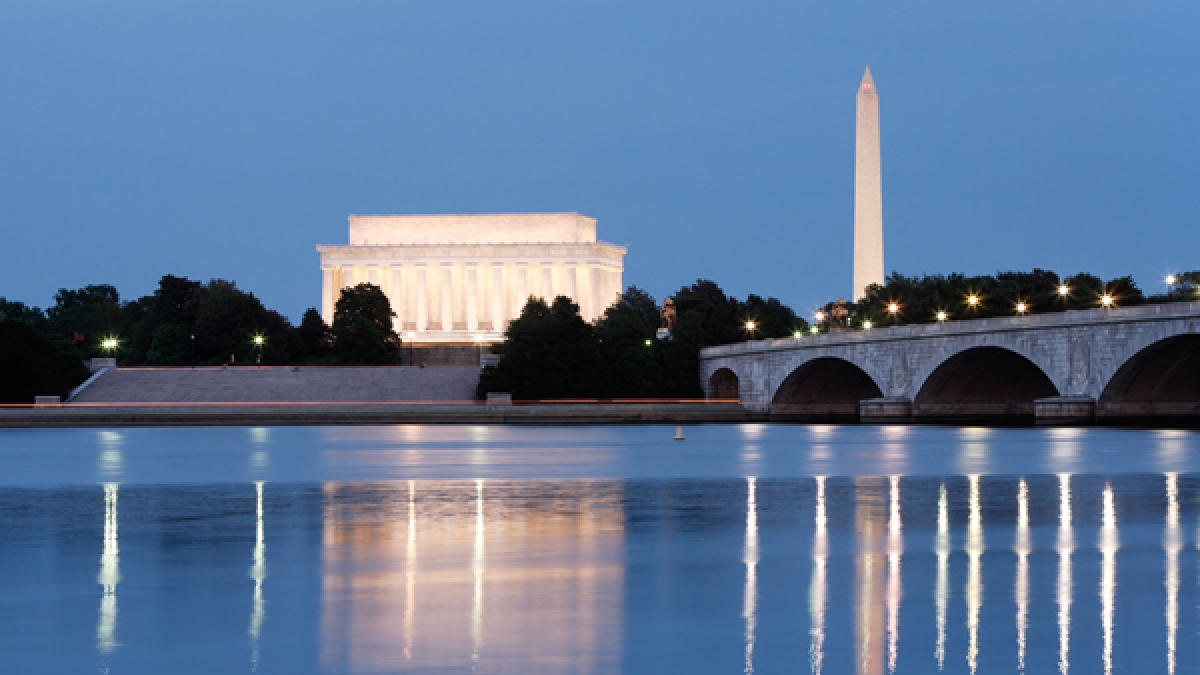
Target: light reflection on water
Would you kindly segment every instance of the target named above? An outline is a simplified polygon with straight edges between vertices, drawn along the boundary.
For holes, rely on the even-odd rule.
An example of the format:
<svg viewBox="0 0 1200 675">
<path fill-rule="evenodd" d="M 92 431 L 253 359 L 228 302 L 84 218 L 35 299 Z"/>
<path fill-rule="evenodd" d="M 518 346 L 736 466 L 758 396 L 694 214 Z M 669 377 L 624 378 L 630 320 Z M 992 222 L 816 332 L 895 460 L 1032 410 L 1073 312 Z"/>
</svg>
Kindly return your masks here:
<svg viewBox="0 0 1200 675">
<path fill-rule="evenodd" d="M 921 464 L 923 429 L 879 430 L 877 474 L 781 475 L 779 457 L 807 463 L 819 447 L 832 467 L 856 432 L 839 427 L 791 428 L 810 445 L 778 446 L 770 425 L 741 430 L 725 457 L 730 476 L 622 477 L 497 477 L 514 453 L 506 430 L 470 429 L 464 448 L 487 455 L 484 478 L 213 482 L 195 485 L 100 484 L 94 487 L 0 488 L 0 574 L 10 591 L 0 597 L 0 651 L 23 672 L 145 672 L 170 659 L 173 672 L 387 673 L 394 672 L 586 673 L 731 672 L 893 673 L 902 672 L 1194 672 L 1200 667 L 1199 577 L 1181 571 L 1200 566 L 1200 486 L 1191 435 L 1150 432 L 1127 433 L 1175 471 L 1047 472 L 1045 467 L 1088 466 L 1090 430 L 1026 435 L 1023 430 L 947 429 L 938 437 L 958 448 L 953 466 L 982 472 L 908 475 L 902 469 Z M 255 477 L 293 461 L 279 443 L 289 430 L 242 432 L 251 442 L 231 466 L 247 467 L 254 452 L 271 452 Z M 138 471 L 138 433 L 98 436 L 97 468 L 114 446 L 123 456 L 119 472 Z M 1015 439 L 1047 450 L 1029 471 L 996 475 Z M 402 457 L 451 455 L 454 447 L 391 449 Z M 385 437 L 414 443 L 420 432 L 365 433 L 370 445 Z M 589 439 L 582 454 L 612 453 Z M 766 475 L 735 475 L 749 467 Z"/>
</svg>

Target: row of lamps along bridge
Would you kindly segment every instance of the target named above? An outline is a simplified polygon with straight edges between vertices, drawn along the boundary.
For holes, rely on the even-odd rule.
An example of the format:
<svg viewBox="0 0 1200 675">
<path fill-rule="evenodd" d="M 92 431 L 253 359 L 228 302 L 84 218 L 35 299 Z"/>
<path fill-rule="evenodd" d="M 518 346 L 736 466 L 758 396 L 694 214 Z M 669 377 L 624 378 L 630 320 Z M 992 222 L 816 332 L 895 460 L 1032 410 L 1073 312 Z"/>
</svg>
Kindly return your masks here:
<svg viewBox="0 0 1200 675">
<path fill-rule="evenodd" d="M 1100 297 L 1100 305 L 1105 308 L 1112 308 L 1116 306 L 1116 299 L 1112 294 L 1106 292 Z M 966 297 L 966 303 L 973 308 L 978 307 L 981 300 L 979 295 L 972 293 Z M 1029 305 L 1024 301 L 1018 301 L 1014 308 L 1018 315 L 1025 315 L 1029 310 Z M 887 312 L 894 317 L 899 313 L 900 305 L 895 302 L 889 302 L 887 306 Z M 1057 289 L 1058 295 L 1065 299 L 1069 294 L 1071 289 L 1067 284 L 1060 284 Z M 817 323 L 822 323 L 829 317 L 823 310 L 819 310 L 814 313 L 814 318 Z M 757 329 L 757 322 L 753 320 L 747 320 L 744 325 L 745 330 L 751 334 Z M 938 322 L 945 322 L 948 318 L 947 311 L 940 310 L 935 314 Z M 1165 279 L 1168 286 L 1173 286 L 1179 281 L 1175 275 L 1168 275 Z M 864 320 L 862 326 L 865 331 L 873 329 L 873 323 L 869 320 Z M 818 325 L 812 325 L 809 330 L 813 334 L 818 334 L 820 330 Z M 803 338 L 803 331 L 797 330 L 793 334 L 793 338 L 798 339 Z"/>
</svg>

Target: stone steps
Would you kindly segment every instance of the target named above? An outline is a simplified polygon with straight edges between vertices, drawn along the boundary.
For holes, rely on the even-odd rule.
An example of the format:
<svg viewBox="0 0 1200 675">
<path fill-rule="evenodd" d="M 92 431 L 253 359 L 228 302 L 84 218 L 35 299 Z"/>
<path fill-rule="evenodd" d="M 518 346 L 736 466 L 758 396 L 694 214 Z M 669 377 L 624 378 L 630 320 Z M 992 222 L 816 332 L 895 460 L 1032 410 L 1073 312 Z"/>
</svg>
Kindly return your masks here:
<svg viewBox="0 0 1200 675">
<path fill-rule="evenodd" d="M 298 367 L 164 368 L 122 368 L 108 371 L 78 395 L 71 403 L 102 403 L 125 402 L 151 403 L 222 402 L 425 401 L 473 401 L 480 372 L 478 366 L 402 367 L 344 367 L 302 366 Z"/>
</svg>

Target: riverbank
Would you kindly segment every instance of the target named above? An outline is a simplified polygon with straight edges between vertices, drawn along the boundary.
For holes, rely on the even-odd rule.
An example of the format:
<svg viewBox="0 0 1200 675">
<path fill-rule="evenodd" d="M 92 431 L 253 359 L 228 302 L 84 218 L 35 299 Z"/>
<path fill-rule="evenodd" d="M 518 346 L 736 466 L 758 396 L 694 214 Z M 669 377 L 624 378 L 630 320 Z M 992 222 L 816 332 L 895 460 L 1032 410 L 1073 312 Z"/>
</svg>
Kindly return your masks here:
<svg viewBox="0 0 1200 675">
<path fill-rule="evenodd" d="M 350 403 L 271 403 L 98 404 L 94 403 L 41 406 L 0 406 L 0 428 L 131 427 L 154 426 L 274 426 L 404 424 L 525 424 L 530 425 L 609 424 L 732 423 L 768 421 L 768 413 L 749 411 L 734 403 L 540 403 L 501 405 L 473 403 L 356 402 Z"/>
</svg>

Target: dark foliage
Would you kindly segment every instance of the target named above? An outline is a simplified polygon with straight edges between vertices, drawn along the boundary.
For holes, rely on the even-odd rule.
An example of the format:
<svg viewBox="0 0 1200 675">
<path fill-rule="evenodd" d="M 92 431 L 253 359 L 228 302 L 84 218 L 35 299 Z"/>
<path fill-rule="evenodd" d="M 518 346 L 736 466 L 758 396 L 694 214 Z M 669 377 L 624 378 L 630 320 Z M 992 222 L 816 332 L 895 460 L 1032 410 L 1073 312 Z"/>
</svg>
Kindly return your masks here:
<svg viewBox="0 0 1200 675">
<path fill-rule="evenodd" d="M 336 304 L 332 329 L 332 355 L 335 362 L 345 364 L 391 364 L 400 362 L 400 338 L 392 328 L 395 315 L 385 294 L 379 287 L 368 283 L 363 283 L 344 290 Z"/>
<path fill-rule="evenodd" d="M 992 276 L 967 277 L 963 275 L 908 277 L 897 274 L 888 277 L 883 286 L 876 285 L 869 288 L 865 297 L 853 306 L 853 314 L 847 324 L 858 328 L 866 319 L 878 327 L 938 321 L 938 312 L 944 312 L 947 320 L 957 320 L 1016 315 L 1022 302 L 1025 312 L 1030 314 L 1101 307 L 1101 298 L 1108 294 L 1117 307 L 1141 304 L 1146 300 L 1130 276 L 1106 281 L 1092 275 L 1082 274 L 1061 278 L 1054 272 L 1035 269 L 1030 272 L 1002 272 Z M 893 314 L 887 309 L 893 302 L 899 310 Z M 1067 295 L 1060 294 L 1059 289 L 1063 284 L 1068 288 Z M 973 296 L 977 301 L 973 304 L 969 301 Z"/>
<path fill-rule="evenodd" d="M 478 390 L 481 397 L 490 391 L 510 392 L 515 399 L 545 399 L 588 398 L 602 396 L 606 386 L 606 377 L 594 327 L 583 320 L 577 305 L 564 296 L 558 296 L 550 307 L 540 298 L 529 298 L 519 318 L 510 323 L 504 343 L 495 349 L 505 356 L 497 367 L 483 369 Z"/>
<path fill-rule="evenodd" d="M 297 331 L 306 353 L 310 359 L 322 359 L 328 356 L 331 350 L 332 338 L 330 328 L 324 322 L 315 308 L 310 308 L 305 311 L 300 325 Z"/>
<path fill-rule="evenodd" d="M 0 320 L 0 403 L 32 403 L 35 396 L 41 395 L 66 397 L 74 387 L 83 382 L 88 376 L 88 371 L 83 365 L 79 351 L 64 339 L 48 335 L 26 321 L 16 320 Z"/>
</svg>

